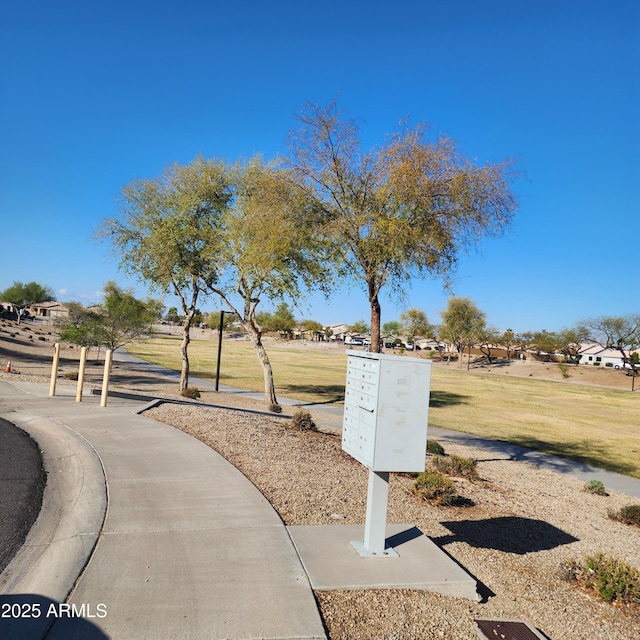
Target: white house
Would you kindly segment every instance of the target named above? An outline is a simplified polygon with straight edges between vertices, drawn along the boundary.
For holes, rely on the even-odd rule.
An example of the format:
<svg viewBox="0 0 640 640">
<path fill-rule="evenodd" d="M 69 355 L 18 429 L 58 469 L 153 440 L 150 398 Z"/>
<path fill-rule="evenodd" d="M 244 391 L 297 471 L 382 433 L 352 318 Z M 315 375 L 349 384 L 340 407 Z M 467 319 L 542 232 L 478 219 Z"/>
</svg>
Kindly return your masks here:
<svg viewBox="0 0 640 640">
<path fill-rule="evenodd" d="M 585 344 L 578 354 L 579 363 L 594 366 L 621 366 L 623 363 L 622 353 L 616 349 L 606 348 L 596 344 Z M 626 351 L 627 357 L 631 354 Z"/>
</svg>

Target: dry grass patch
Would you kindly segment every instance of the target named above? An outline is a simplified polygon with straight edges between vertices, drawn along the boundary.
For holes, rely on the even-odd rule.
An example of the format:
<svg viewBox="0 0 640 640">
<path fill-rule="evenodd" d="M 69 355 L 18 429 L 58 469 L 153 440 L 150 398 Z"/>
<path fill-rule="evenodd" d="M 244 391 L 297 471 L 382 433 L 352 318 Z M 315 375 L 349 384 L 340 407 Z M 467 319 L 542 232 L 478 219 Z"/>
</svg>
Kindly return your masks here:
<svg viewBox="0 0 640 640">
<path fill-rule="evenodd" d="M 430 425 L 464 432 L 496 440 L 501 440 L 624 474 L 640 478 L 640 393 L 548 381 L 524 377 L 469 372 L 434 363 L 431 390 Z M 342 403 L 347 364 L 345 354 L 333 346 L 317 347 L 285 344 L 267 344 L 273 367 L 277 394 L 307 402 Z M 262 371 L 251 345 L 245 340 L 223 340 L 221 383 L 246 389 L 259 390 L 263 388 Z M 130 353 L 176 370 L 180 367 L 179 338 L 175 336 L 155 336 L 131 346 Z M 212 332 L 204 332 L 214 338 L 194 338 L 190 347 L 192 376 L 214 379 L 216 369 L 217 337 Z"/>
</svg>

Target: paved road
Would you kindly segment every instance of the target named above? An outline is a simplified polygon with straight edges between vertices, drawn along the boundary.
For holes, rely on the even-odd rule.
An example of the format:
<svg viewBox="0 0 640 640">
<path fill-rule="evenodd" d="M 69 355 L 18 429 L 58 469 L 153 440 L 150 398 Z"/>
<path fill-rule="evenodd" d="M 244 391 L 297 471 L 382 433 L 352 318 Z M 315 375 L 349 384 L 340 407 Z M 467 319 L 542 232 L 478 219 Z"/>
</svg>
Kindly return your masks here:
<svg viewBox="0 0 640 640">
<path fill-rule="evenodd" d="M 0 574 L 21 546 L 39 513 L 45 481 L 45 475 L 39 450 L 35 442 L 23 431 L 6 420 L 0 418 Z"/>
</svg>

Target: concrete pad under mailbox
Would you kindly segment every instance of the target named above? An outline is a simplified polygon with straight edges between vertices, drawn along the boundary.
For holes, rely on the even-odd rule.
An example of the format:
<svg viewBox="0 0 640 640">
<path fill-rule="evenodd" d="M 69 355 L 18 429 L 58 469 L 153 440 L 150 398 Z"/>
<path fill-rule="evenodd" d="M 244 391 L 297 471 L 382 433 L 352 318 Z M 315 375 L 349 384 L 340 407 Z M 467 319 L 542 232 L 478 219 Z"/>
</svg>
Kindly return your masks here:
<svg viewBox="0 0 640 640">
<path fill-rule="evenodd" d="M 471 576 L 415 526 L 404 524 L 386 525 L 386 545 L 397 551 L 398 557 L 362 558 L 350 542 L 362 540 L 364 535 L 364 525 L 337 525 L 291 526 L 288 529 L 313 588 L 317 590 L 393 589 L 409 589 L 424 590 L 479 601 L 476 580 Z"/>
</svg>

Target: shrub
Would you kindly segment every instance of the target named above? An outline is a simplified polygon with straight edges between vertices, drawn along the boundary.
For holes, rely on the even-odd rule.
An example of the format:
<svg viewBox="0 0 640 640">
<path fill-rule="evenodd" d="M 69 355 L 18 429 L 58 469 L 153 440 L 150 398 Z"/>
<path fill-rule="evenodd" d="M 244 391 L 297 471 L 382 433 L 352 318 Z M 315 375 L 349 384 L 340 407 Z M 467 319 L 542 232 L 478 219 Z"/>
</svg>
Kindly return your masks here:
<svg viewBox="0 0 640 640">
<path fill-rule="evenodd" d="M 187 387 L 187 388 L 181 391 L 180 394 L 181 396 L 186 397 L 192 399 L 196 399 L 200 398 L 200 392 L 198 388 L 196 387 Z"/>
<path fill-rule="evenodd" d="M 583 490 L 589 493 L 603 496 L 607 496 L 609 495 L 606 490 L 604 485 L 601 481 L 597 480 L 590 480 L 584 485 Z"/>
<path fill-rule="evenodd" d="M 427 440 L 427 452 L 431 453 L 435 455 L 444 456 L 445 452 L 444 448 L 437 441 L 431 440 Z"/>
<path fill-rule="evenodd" d="M 427 470 L 419 474 L 413 484 L 413 494 L 423 500 L 444 506 L 448 506 L 454 504 L 458 499 L 458 493 L 451 479 L 438 471 L 432 470 Z"/>
<path fill-rule="evenodd" d="M 279 404 L 273 403 L 268 406 L 268 409 L 270 412 L 279 414 L 282 413 L 282 408 Z"/>
<path fill-rule="evenodd" d="M 70 380 L 78 380 L 79 375 L 77 371 L 68 371 L 63 374 L 63 378 Z"/>
<path fill-rule="evenodd" d="M 317 431 L 317 427 L 311 415 L 307 410 L 297 409 L 293 414 L 291 420 L 291 427 L 298 430 L 304 431 L 308 430 L 313 431 Z"/>
<path fill-rule="evenodd" d="M 585 556 L 583 563 L 573 559 L 569 560 L 565 567 L 568 571 L 570 579 L 576 580 L 583 587 L 597 591 L 601 598 L 608 602 L 617 601 L 622 603 L 640 605 L 640 571 L 623 560 L 614 556 L 608 556 L 602 553 L 598 553 L 591 556 Z"/>
<path fill-rule="evenodd" d="M 437 470 L 448 475 L 459 477 L 463 477 L 473 481 L 479 479 L 475 461 L 455 455 L 445 457 L 437 456 L 433 458 L 433 467 Z"/>
<path fill-rule="evenodd" d="M 622 507 L 618 512 L 609 512 L 609 517 L 615 520 L 631 525 L 640 527 L 640 504 L 635 504 Z"/>
<path fill-rule="evenodd" d="M 564 379 L 565 378 L 566 379 L 570 377 L 570 375 L 568 371 L 568 365 L 563 362 L 558 362 L 558 367 Z"/>
</svg>

